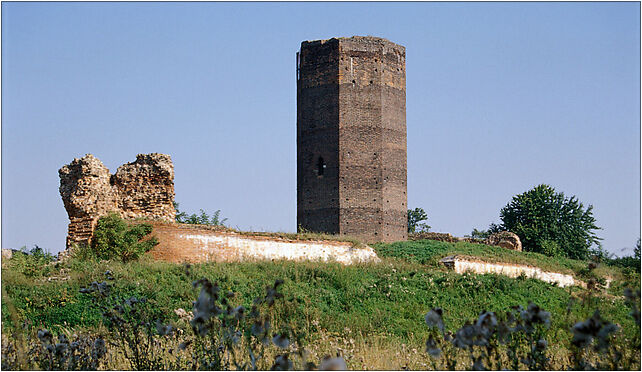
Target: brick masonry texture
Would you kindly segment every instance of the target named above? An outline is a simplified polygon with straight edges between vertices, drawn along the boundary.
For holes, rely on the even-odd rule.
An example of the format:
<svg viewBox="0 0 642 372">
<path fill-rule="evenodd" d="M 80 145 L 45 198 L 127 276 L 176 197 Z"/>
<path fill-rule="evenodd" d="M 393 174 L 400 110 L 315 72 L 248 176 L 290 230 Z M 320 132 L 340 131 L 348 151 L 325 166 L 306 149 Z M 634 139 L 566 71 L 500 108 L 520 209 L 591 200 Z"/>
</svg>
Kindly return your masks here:
<svg viewBox="0 0 642 372">
<path fill-rule="evenodd" d="M 98 219 L 112 211 L 118 213 L 121 217 L 130 219 L 141 218 L 170 221 L 175 220 L 174 197 L 174 171 L 170 156 L 163 154 L 139 154 L 134 162 L 122 165 L 113 176 L 102 162 L 89 153 L 80 159 L 75 159 L 69 164 L 64 166 L 59 170 L 60 182 L 60 193 L 70 220 L 66 244 L 67 248 L 77 244 L 89 244 Z"/>
<path fill-rule="evenodd" d="M 387 242 L 407 239 L 407 190 L 405 92 L 405 48 L 382 38 L 356 37 L 303 42 L 297 60 L 297 223 L 306 230 L 354 236 L 369 242 L 383 241 Z"/>
<path fill-rule="evenodd" d="M 155 259 L 177 263 L 186 262 L 196 263 L 201 262 L 235 262 L 251 260 L 304 260 L 333 261 L 348 265 L 358 263 L 380 261 L 371 247 L 355 248 L 350 243 L 329 241 L 295 240 L 274 237 L 256 236 L 248 236 L 224 229 L 199 225 L 168 223 L 152 221 L 153 233 L 160 243 L 148 253 Z"/>
</svg>

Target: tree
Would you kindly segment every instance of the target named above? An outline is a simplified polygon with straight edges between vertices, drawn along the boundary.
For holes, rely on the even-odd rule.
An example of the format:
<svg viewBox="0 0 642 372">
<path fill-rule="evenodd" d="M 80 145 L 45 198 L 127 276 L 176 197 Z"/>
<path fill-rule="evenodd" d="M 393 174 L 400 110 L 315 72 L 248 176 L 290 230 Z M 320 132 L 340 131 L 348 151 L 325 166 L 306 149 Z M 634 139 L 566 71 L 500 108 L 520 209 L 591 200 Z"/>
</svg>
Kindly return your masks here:
<svg viewBox="0 0 642 372">
<path fill-rule="evenodd" d="M 421 221 L 427 221 L 427 215 L 425 211 L 421 208 L 416 208 L 413 210 L 408 209 L 408 232 L 412 233 L 424 231 L 428 231 L 432 227 L 425 223 L 421 223 Z"/>
<path fill-rule="evenodd" d="M 543 184 L 515 197 L 500 212 L 501 223 L 500 227 L 504 230 L 511 231 L 519 236 L 524 250 L 546 254 L 564 256 L 575 259 L 585 259 L 589 256 L 591 245 L 599 243 L 599 239 L 593 231 L 601 229 L 595 225 L 595 219 L 592 213 L 593 206 L 591 204 L 585 209 L 575 196 L 568 198 L 562 193 L 557 193 L 551 186 Z"/>
</svg>

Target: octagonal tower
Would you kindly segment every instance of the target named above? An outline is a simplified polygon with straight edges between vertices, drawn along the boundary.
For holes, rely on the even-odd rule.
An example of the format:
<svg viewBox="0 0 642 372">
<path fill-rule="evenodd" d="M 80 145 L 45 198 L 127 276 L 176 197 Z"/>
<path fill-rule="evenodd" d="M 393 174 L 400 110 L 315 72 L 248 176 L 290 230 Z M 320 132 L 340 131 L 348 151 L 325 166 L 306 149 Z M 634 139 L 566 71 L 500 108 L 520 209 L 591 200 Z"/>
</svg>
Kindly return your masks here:
<svg viewBox="0 0 642 372">
<path fill-rule="evenodd" d="M 405 240 L 407 236 L 407 183 L 405 93 L 405 48 L 381 37 L 355 37 L 302 42 L 300 51 L 297 55 L 297 222 L 300 227 L 312 231 L 354 236 L 368 242 Z"/>
</svg>

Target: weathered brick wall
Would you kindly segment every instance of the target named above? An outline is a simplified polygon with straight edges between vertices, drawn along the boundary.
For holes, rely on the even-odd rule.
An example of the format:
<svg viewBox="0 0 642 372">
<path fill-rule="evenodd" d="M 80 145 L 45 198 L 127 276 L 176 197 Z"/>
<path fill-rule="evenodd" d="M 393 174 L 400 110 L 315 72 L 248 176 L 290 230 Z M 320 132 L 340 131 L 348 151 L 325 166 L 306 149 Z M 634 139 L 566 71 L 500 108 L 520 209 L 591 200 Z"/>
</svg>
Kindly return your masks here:
<svg viewBox="0 0 642 372">
<path fill-rule="evenodd" d="M 134 219 L 140 217 L 155 219 L 175 220 L 175 209 L 173 205 L 174 197 L 174 188 L 173 181 L 174 175 L 173 164 L 169 155 L 163 154 L 139 154 L 134 162 L 128 163 L 119 167 L 113 177 L 113 183 L 117 191 L 118 208 L 124 218 Z"/>
<path fill-rule="evenodd" d="M 166 223 L 155 221 L 151 223 L 153 227 L 153 235 L 160 241 L 149 253 L 154 259 L 178 263 L 183 262 L 234 262 L 250 260 L 309 260 L 334 261 L 345 264 L 378 261 L 376 254 L 371 247 L 355 248 L 350 243 L 330 241 L 293 240 L 275 237 L 259 236 L 249 236 L 230 231 L 207 226 Z"/>
<path fill-rule="evenodd" d="M 85 244 L 89 243 L 98 219 L 112 211 L 117 213 L 122 217 L 131 219 L 140 218 L 158 219 L 173 222 L 175 218 L 173 180 L 174 176 L 173 165 L 168 154 L 138 154 L 136 161 L 121 166 L 113 177 L 103 163 L 89 153 L 82 158 L 75 159 L 69 164 L 64 166 L 59 170 L 60 182 L 60 193 L 70 220 L 66 244 L 67 248 L 75 244 Z"/>
<path fill-rule="evenodd" d="M 311 231 L 322 231 L 335 234 L 339 233 L 339 192 L 338 187 L 339 167 L 338 132 L 337 127 L 339 112 L 338 77 L 337 72 L 339 55 L 338 40 L 333 39 L 325 41 L 316 41 L 302 47 L 299 56 L 299 66 L 297 86 L 297 224 Z"/>
<path fill-rule="evenodd" d="M 394 241 L 407 239 L 405 76 L 405 48 L 381 38 L 371 37 L 352 37 L 302 43 L 299 58 L 297 107 L 298 203 L 298 223 L 306 229 L 355 236 L 368 241 Z M 322 176 L 318 174 L 318 160 L 321 156 L 327 166 Z"/>
</svg>

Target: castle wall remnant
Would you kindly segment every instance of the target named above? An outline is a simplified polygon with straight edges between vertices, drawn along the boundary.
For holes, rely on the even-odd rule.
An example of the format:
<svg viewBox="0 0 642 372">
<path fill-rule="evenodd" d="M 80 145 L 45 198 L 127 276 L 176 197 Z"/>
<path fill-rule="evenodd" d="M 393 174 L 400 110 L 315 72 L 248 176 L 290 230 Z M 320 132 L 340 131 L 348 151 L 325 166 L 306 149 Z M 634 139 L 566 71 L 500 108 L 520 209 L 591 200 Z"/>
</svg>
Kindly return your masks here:
<svg viewBox="0 0 642 372">
<path fill-rule="evenodd" d="M 306 260 L 341 263 L 347 265 L 366 262 L 378 262 L 379 258 L 371 247 L 353 247 L 351 243 L 334 241 L 295 240 L 271 236 L 250 236 L 227 230 L 208 226 L 168 223 L 152 221 L 154 235 L 160 243 L 151 250 L 148 254 L 158 260 L 173 262 L 177 263 L 186 262 L 196 263 L 201 262 L 233 262 L 261 260 L 292 260 L 297 261 Z"/>
<path fill-rule="evenodd" d="M 297 57 L 297 223 L 307 230 L 354 236 L 367 241 L 394 241 L 407 239 L 407 190 L 405 92 L 405 48 L 380 37 L 356 37 L 303 42 Z"/>
<path fill-rule="evenodd" d="M 98 219 L 112 211 L 118 213 L 121 217 L 130 219 L 141 218 L 169 221 L 175 220 L 174 198 L 174 173 L 172 161 L 168 154 L 138 154 L 135 162 L 122 165 L 113 176 L 100 160 L 89 154 L 64 166 L 59 170 L 60 182 L 60 193 L 70 220 L 66 245 L 68 249 L 74 244 L 89 244 Z"/>
</svg>

